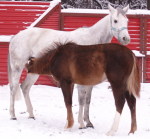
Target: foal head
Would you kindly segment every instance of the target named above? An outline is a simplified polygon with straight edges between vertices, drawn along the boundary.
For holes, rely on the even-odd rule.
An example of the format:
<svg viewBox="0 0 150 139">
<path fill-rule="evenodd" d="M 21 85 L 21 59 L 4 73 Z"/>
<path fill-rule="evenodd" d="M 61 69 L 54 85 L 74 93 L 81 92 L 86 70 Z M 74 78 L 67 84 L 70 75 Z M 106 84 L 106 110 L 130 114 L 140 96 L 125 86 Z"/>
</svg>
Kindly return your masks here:
<svg viewBox="0 0 150 139">
<path fill-rule="evenodd" d="M 28 72 L 29 73 L 42 74 L 47 75 L 51 75 L 50 66 L 51 68 L 50 63 L 51 65 L 51 60 L 53 57 L 53 52 L 52 54 L 49 50 L 48 52 L 50 53 L 47 53 L 38 58 L 34 58 L 34 57 L 29 58 L 28 62 L 25 66 Z"/>
<path fill-rule="evenodd" d="M 36 69 L 34 68 L 35 62 L 36 59 L 34 57 L 30 57 L 27 64 L 25 66 L 26 70 L 27 68 L 28 73 L 32 73 L 35 72 Z"/>
<path fill-rule="evenodd" d="M 110 12 L 111 19 L 110 20 L 111 28 L 113 36 L 119 40 L 121 44 L 126 45 L 130 42 L 130 37 L 128 31 L 128 17 L 127 19 L 126 14 L 129 8 L 129 5 L 122 9 L 120 8 L 114 9 L 109 3 L 108 7 Z"/>
</svg>

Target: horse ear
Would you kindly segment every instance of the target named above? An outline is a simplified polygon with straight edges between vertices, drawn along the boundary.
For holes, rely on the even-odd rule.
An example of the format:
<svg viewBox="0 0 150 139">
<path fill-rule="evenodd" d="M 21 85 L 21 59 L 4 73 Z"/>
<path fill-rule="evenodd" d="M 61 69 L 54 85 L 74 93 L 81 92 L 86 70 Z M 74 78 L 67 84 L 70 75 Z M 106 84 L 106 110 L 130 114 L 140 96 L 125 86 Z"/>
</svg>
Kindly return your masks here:
<svg viewBox="0 0 150 139">
<path fill-rule="evenodd" d="M 108 7 L 109 10 L 112 14 L 115 10 L 110 4 L 109 2 Z"/>
<path fill-rule="evenodd" d="M 124 9 L 123 7 L 123 11 L 126 13 L 127 13 L 129 8 L 129 3 Z"/>
</svg>

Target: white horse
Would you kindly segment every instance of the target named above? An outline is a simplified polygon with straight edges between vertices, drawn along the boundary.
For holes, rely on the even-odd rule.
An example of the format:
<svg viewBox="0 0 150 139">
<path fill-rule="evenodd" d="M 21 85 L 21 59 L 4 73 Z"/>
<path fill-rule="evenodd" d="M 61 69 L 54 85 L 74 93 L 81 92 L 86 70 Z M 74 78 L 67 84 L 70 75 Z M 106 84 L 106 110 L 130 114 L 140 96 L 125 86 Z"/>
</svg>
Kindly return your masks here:
<svg viewBox="0 0 150 139">
<path fill-rule="evenodd" d="M 128 24 L 128 20 L 126 16 L 129 6 L 122 9 L 119 8 L 115 9 L 110 5 L 109 7 L 110 14 L 106 16 L 102 19 L 92 26 L 88 28 L 80 28 L 76 30 L 72 31 L 58 31 L 50 29 L 39 28 L 35 27 L 31 28 L 21 31 L 13 37 L 10 43 L 9 49 L 8 66 L 8 72 L 10 87 L 10 111 L 11 119 L 16 119 L 14 106 L 15 102 L 15 98 L 18 91 L 20 91 L 19 85 L 19 81 L 20 77 L 25 65 L 28 61 L 29 57 L 38 57 L 39 53 L 44 49 L 54 49 L 52 47 L 55 42 L 59 42 L 64 43 L 68 41 L 72 41 L 78 44 L 85 45 L 104 43 L 108 43 L 112 41 L 113 36 L 119 40 L 119 42 L 125 45 L 130 42 L 130 37 L 127 28 Z M 93 126 L 89 119 L 89 107 L 91 96 L 92 86 L 86 86 L 78 85 L 79 99 L 80 108 L 79 109 L 79 115 L 78 120 L 81 128 L 85 128 L 84 119 L 87 124 L 86 127 L 93 127 Z M 27 108 L 28 113 L 30 118 L 34 118 L 33 109 L 30 99 L 29 95 L 29 91 L 31 87 L 36 81 L 40 75 L 31 74 L 27 74 L 27 76 L 23 83 L 21 84 L 21 88 L 24 96 Z M 120 115 L 121 114 L 117 112 L 111 131 L 108 133 L 113 134 L 117 129 L 118 125 L 117 125 Z M 84 115 L 83 114 L 83 110 L 85 106 Z"/>
</svg>

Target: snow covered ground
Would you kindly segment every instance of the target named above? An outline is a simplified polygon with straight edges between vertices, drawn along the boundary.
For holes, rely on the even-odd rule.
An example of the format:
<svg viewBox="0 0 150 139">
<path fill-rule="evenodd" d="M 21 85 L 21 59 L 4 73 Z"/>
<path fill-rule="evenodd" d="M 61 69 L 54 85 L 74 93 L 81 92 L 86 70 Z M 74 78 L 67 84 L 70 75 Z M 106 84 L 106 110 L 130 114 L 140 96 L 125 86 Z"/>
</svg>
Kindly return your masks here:
<svg viewBox="0 0 150 139">
<path fill-rule="evenodd" d="M 78 106 L 78 98 L 77 89 L 75 85 L 73 100 L 73 111 L 75 120 L 75 124 L 71 130 L 65 130 L 64 128 L 66 121 L 66 109 L 64 103 L 62 94 L 60 88 L 38 85 L 32 86 L 30 94 L 31 98 L 34 109 L 34 113 L 37 120 L 28 119 L 28 113 L 26 113 L 26 109 L 23 98 L 20 101 L 16 102 L 16 113 L 18 120 L 14 121 L 10 120 L 9 111 L 9 89 L 8 85 L 4 86 L 0 86 L 0 138 L 3 139 L 7 138 L 16 139 L 38 138 L 39 139 L 74 139 L 146 139 L 150 138 L 150 84 L 142 84 L 141 93 L 141 98 L 137 100 L 137 121 L 138 129 L 135 134 L 128 135 L 130 128 L 130 113 L 126 104 L 125 106 L 122 115 L 118 131 L 114 136 L 106 136 L 105 134 L 110 128 L 112 124 L 114 118 L 115 112 L 114 100 L 112 94 L 111 89 L 108 88 L 109 84 L 108 81 L 96 86 L 95 86 L 93 91 L 90 110 L 90 117 L 95 127 L 94 129 L 90 128 L 86 129 L 78 129 L 79 125 L 77 121 L 79 104 Z"/>
</svg>

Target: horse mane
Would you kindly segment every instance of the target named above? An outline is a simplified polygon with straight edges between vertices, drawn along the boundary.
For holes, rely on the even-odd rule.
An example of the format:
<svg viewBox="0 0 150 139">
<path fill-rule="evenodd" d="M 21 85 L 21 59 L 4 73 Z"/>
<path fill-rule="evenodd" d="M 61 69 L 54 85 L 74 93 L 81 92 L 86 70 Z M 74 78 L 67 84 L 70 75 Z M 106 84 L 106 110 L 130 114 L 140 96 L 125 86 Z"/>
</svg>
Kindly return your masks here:
<svg viewBox="0 0 150 139">
<path fill-rule="evenodd" d="M 77 46 L 77 44 L 72 41 L 63 43 L 57 42 L 55 42 L 53 46 L 55 48 L 58 50 L 68 47 L 74 46 L 73 47 Z"/>
</svg>

